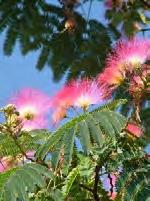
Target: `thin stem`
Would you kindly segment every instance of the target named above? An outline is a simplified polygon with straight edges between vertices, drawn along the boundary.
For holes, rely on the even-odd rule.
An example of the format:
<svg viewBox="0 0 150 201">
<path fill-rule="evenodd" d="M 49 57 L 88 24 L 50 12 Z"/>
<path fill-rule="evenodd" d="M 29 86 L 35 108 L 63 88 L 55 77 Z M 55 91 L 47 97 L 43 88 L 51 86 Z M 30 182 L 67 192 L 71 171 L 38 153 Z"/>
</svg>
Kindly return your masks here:
<svg viewBox="0 0 150 201">
<path fill-rule="evenodd" d="M 92 0 L 90 0 L 90 2 L 88 12 L 86 21 L 88 24 L 89 19 L 92 6 Z"/>
<path fill-rule="evenodd" d="M 108 178 L 110 182 L 110 190 L 111 196 L 113 193 L 114 184 L 113 186 L 113 180 L 109 172 L 108 174 Z"/>
<path fill-rule="evenodd" d="M 98 191 L 97 193 L 98 189 L 99 175 L 100 167 L 97 165 L 95 168 L 95 178 L 93 191 L 94 199 L 95 201 L 99 201 Z"/>
<path fill-rule="evenodd" d="M 33 162 L 35 162 L 35 160 L 31 159 L 33 158 L 28 157 L 26 153 L 24 151 L 19 143 L 18 144 L 17 138 L 16 138 L 11 135 L 12 138 L 17 146 L 20 150 L 20 151 L 26 158 L 27 159 Z"/>
</svg>

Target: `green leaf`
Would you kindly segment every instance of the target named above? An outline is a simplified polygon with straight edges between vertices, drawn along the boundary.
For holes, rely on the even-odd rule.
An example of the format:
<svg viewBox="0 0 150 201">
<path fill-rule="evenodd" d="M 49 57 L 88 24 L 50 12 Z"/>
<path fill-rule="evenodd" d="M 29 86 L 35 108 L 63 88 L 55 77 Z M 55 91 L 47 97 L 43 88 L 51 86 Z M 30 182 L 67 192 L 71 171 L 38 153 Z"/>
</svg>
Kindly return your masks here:
<svg viewBox="0 0 150 201">
<path fill-rule="evenodd" d="M 104 144 L 107 139 L 114 139 L 120 137 L 120 134 L 122 130 L 125 126 L 127 121 L 126 118 L 119 114 L 115 112 L 105 109 L 101 109 L 103 110 L 98 110 L 87 113 L 73 119 L 62 126 L 57 130 L 48 138 L 47 142 L 41 145 L 37 153 L 38 157 L 43 159 L 49 152 L 52 156 L 52 164 L 54 168 L 58 168 L 57 167 L 62 156 L 64 165 L 63 163 L 64 168 L 66 165 L 66 171 L 70 165 L 70 163 L 72 159 L 72 155 L 74 146 L 74 142 L 76 137 L 80 139 L 80 142 L 83 150 L 85 154 L 88 154 L 91 149 L 92 145 L 101 146 Z"/>
<path fill-rule="evenodd" d="M 88 154 L 88 150 L 89 151 L 91 146 L 90 139 L 90 134 L 88 126 L 86 121 L 84 120 L 82 120 L 82 121 L 78 123 L 78 131 L 79 131 L 78 135 L 83 149 L 86 154 Z"/>
<path fill-rule="evenodd" d="M 28 193 L 33 192 L 35 191 L 37 187 L 41 187 L 42 188 L 46 186 L 45 178 L 48 178 L 53 179 L 54 177 L 52 173 L 46 168 L 40 165 L 36 164 L 27 164 L 22 167 L 19 167 L 17 168 L 4 173 L 0 174 L 0 179 L 1 183 L 0 188 L 0 200 L 5 201 L 16 201 L 17 199 L 21 199 L 22 201 L 26 201 L 28 196 Z"/>
<path fill-rule="evenodd" d="M 118 180 L 117 185 L 118 192 L 117 199 L 115 200 L 119 201 L 120 199 L 124 201 L 136 201 L 141 200 L 145 201 L 150 199 L 150 166 L 149 162 L 143 163 L 143 161 L 141 161 L 141 163 L 135 166 L 131 167 L 125 168 L 121 174 L 121 175 Z"/>
<path fill-rule="evenodd" d="M 77 166 L 76 168 L 72 169 L 72 170 L 67 177 L 65 183 L 64 181 L 64 185 L 62 189 L 64 196 L 64 197 L 68 197 L 66 196 L 68 195 L 73 183 L 74 182 L 76 178 L 79 173 L 79 170 Z"/>
</svg>

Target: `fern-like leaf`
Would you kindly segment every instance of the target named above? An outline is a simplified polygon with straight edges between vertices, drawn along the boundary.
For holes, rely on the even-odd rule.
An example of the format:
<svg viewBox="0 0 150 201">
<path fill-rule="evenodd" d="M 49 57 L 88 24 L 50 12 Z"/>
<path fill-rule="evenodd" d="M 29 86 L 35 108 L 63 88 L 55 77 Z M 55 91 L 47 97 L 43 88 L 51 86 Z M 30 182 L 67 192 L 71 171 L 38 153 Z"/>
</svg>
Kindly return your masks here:
<svg viewBox="0 0 150 201">
<path fill-rule="evenodd" d="M 86 113 L 80 116 L 73 119 L 61 127 L 55 132 L 51 135 L 45 144 L 41 145 L 41 146 L 37 152 L 37 157 L 44 159 L 44 158 L 49 151 L 52 155 L 52 161 L 53 167 L 57 167 L 60 157 L 61 159 L 62 153 L 64 156 L 64 161 L 66 166 L 69 166 L 72 158 L 72 153 L 75 137 L 79 138 L 84 153 L 88 154 L 90 150 L 93 143 L 97 144 L 97 146 L 102 145 L 107 138 L 111 139 L 114 138 L 121 135 L 119 135 L 121 131 L 125 126 L 127 120 L 121 115 L 115 112 L 104 109 L 101 111 L 93 111 L 89 113 Z M 90 121 L 92 117 L 93 121 Z"/>
<path fill-rule="evenodd" d="M 0 188 L 0 200 L 3 201 L 16 201 L 17 199 L 21 199 L 22 201 L 26 201 L 29 193 L 33 192 L 39 187 L 41 188 L 46 186 L 45 177 L 51 179 L 53 179 L 54 178 L 52 173 L 46 168 L 40 165 L 36 164 L 27 164 L 22 167 L 19 167 L 13 170 L 11 170 L 5 173 L 0 174 L 0 179 L 1 183 Z"/>
</svg>

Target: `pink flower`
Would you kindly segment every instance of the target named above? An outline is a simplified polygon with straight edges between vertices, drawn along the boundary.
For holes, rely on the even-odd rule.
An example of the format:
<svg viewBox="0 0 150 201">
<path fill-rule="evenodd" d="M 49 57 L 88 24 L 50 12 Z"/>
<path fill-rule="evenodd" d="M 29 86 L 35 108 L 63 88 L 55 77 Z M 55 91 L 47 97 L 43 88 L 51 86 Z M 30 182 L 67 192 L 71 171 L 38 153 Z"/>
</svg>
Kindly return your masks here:
<svg viewBox="0 0 150 201">
<path fill-rule="evenodd" d="M 104 73 L 99 74 L 97 80 L 98 78 L 99 85 L 102 87 L 107 88 L 107 94 L 110 94 L 111 95 L 114 90 L 120 85 L 121 85 L 121 82 L 122 84 L 125 78 L 125 71 L 120 69 L 117 69 L 115 65 L 113 69 L 112 65 L 111 67 L 106 67 L 106 69 L 102 72 Z"/>
<path fill-rule="evenodd" d="M 142 68 L 141 65 L 145 63 L 146 61 L 150 59 L 150 40 L 146 39 L 141 39 L 133 38 L 133 39 L 126 41 L 128 40 L 123 40 L 119 41 L 115 48 L 113 49 L 112 53 L 108 55 L 108 57 L 106 61 L 106 66 L 104 70 L 101 74 L 98 75 L 98 81 L 100 85 L 101 86 L 105 86 L 110 94 L 127 78 L 125 77 L 129 78 L 128 74 L 131 74 L 139 68 L 143 69 Z"/>
<path fill-rule="evenodd" d="M 76 93 L 76 94 L 73 105 L 79 107 L 84 108 L 82 109 L 87 109 L 90 105 L 99 104 L 97 103 L 102 103 L 102 101 L 104 101 L 105 92 L 104 88 L 103 91 L 98 85 L 97 81 L 95 80 L 83 79 L 85 80 L 81 80 L 75 81 L 73 84 L 74 89 L 75 87 Z"/>
<path fill-rule="evenodd" d="M 101 103 L 104 99 L 105 90 L 100 88 L 96 80 L 94 81 L 89 79 L 86 79 L 82 80 L 76 80 L 71 82 L 67 85 L 62 88 L 53 98 L 51 102 L 51 106 L 53 107 L 54 112 L 52 116 L 53 122 L 57 122 L 61 120 L 66 115 L 67 111 L 70 107 L 80 107 L 84 109 L 86 109 L 91 105 Z"/>
<path fill-rule="evenodd" d="M 51 106 L 54 107 L 58 108 L 61 107 L 66 109 L 70 107 L 72 105 L 74 97 L 76 94 L 71 82 L 70 83 L 66 85 L 52 98 L 51 102 Z"/>
<path fill-rule="evenodd" d="M 146 61 L 150 59 L 150 40 L 146 39 L 142 39 L 134 38 L 130 40 L 121 40 L 114 49 L 113 51 L 114 51 L 113 55 L 110 56 L 110 58 L 108 58 L 108 63 L 111 67 L 111 63 L 113 66 L 115 62 L 116 64 L 116 68 L 123 69 L 125 68 L 127 71 L 131 72 L 135 69 L 141 67 L 141 65 L 145 63 Z"/>
<path fill-rule="evenodd" d="M 141 137 L 143 135 L 143 131 L 142 128 L 137 125 L 132 123 L 128 123 L 128 125 L 126 127 L 126 131 L 133 135 L 137 137 Z"/>
<path fill-rule="evenodd" d="M 47 95 L 44 94 L 37 90 L 29 88 L 25 89 L 24 89 L 14 97 L 13 98 L 11 102 L 11 103 L 15 105 L 17 110 L 18 111 L 23 122 L 23 129 L 28 130 L 36 129 L 45 128 L 47 124 L 46 117 L 46 112 L 47 114 L 49 107 L 50 109 L 50 101 Z"/>
</svg>

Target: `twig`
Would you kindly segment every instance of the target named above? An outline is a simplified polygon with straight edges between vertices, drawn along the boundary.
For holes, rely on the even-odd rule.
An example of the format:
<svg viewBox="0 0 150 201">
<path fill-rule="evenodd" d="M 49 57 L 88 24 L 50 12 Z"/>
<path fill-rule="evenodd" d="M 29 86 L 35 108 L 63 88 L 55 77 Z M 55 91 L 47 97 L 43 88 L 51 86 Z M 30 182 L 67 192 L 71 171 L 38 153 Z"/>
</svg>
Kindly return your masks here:
<svg viewBox="0 0 150 201">
<path fill-rule="evenodd" d="M 98 165 L 95 167 L 95 179 L 93 191 L 94 199 L 95 201 L 99 201 L 99 197 L 97 192 L 98 190 L 99 174 L 100 168 Z"/>
<path fill-rule="evenodd" d="M 86 21 L 88 24 L 89 19 L 92 6 L 92 0 L 90 0 L 90 2 L 88 12 Z"/>
<path fill-rule="evenodd" d="M 113 193 L 114 184 L 113 186 L 113 180 L 110 174 L 111 173 L 108 173 L 108 177 L 110 181 L 110 190 L 111 196 Z"/>
<path fill-rule="evenodd" d="M 27 159 L 33 162 L 35 162 L 35 160 L 31 159 L 33 158 L 28 157 L 26 153 L 24 151 L 19 143 L 18 144 L 17 138 L 16 138 L 11 135 L 12 138 L 17 146 L 20 150 L 20 151 L 26 158 Z"/>
</svg>

